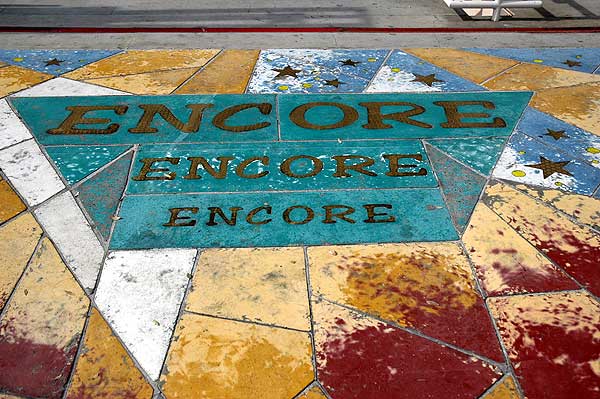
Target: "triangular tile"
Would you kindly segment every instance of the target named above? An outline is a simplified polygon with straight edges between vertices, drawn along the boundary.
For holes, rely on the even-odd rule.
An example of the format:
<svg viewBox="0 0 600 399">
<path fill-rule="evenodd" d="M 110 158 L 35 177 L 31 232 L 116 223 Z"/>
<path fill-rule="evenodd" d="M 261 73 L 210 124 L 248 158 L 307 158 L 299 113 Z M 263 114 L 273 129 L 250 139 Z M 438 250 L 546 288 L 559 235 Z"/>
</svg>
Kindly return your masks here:
<svg viewBox="0 0 600 399">
<path fill-rule="evenodd" d="M 591 73 L 600 65 L 600 48 L 469 48 L 466 50 L 482 54 L 514 60 L 517 61 L 545 65 L 565 69 Z"/>
<path fill-rule="evenodd" d="M 131 162 L 134 152 L 130 152 L 113 163 L 78 187 L 79 199 L 104 239 L 108 241 L 111 226 L 113 221 L 111 217 L 115 215 L 119 201 L 125 188 Z"/>
<path fill-rule="evenodd" d="M 25 67 L 40 72 L 51 74 L 57 76 L 79 68 L 85 65 L 110 56 L 119 52 L 121 50 L 0 50 L 0 60 L 10 64 Z"/>
<path fill-rule="evenodd" d="M 507 138 L 501 138 L 489 137 L 487 138 L 477 138 L 444 140 L 429 140 L 429 143 L 454 158 L 485 175 L 489 175 L 501 153 Z"/>
<path fill-rule="evenodd" d="M 170 94 L 196 72 L 199 68 L 195 67 L 193 68 L 178 69 L 120 76 L 115 76 L 93 79 L 85 82 L 124 91 L 135 94 L 149 94 L 153 95 Z"/>
<path fill-rule="evenodd" d="M 127 150 L 130 146 L 106 146 L 100 147 L 78 146 L 61 146 L 57 147 L 46 147 L 45 149 L 48 154 L 57 167 L 57 168 L 69 185 L 73 185 L 90 174 L 94 172 L 116 158 Z"/>
<path fill-rule="evenodd" d="M 439 180 L 442 191 L 445 197 L 448 209 L 456 225 L 461 232 L 464 231 L 470 216 L 478 200 L 480 194 L 486 182 L 485 178 L 467 168 L 445 155 L 440 151 L 429 145 L 426 145 L 428 156 Z"/>
<path fill-rule="evenodd" d="M 30 88 L 19 92 L 13 95 L 12 97 L 46 97 L 79 96 L 121 95 L 127 95 L 129 93 L 91 84 L 59 77 L 59 78 L 52 79 Z"/>
<path fill-rule="evenodd" d="M 517 65 L 517 62 L 501 58 L 469 52 L 457 49 L 445 48 L 412 48 L 403 50 L 448 71 L 476 83 L 481 83 L 513 66 Z"/>
<path fill-rule="evenodd" d="M 22 67 L 9 65 L 5 67 L 0 68 L 0 97 L 3 97 L 38 84 L 52 78 L 54 76 Z"/>
<path fill-rule="evenodd" d="M 395 50 L 375 76 L 366 90 L 366 92 L 410 92 L 457 91 L 461 92 L 470 91 L 482 91 L 486 89 L 468 80 L 462 78 L 412 55 L 398 50 Z"/>
</svg>

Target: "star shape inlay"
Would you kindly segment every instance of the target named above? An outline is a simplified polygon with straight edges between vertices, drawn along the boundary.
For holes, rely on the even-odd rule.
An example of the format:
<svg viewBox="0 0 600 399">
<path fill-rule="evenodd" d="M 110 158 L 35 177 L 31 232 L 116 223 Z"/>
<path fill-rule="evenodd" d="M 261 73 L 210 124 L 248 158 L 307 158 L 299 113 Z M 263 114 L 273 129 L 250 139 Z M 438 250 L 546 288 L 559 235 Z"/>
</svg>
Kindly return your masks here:
<svg viewBox="0 0 600 399">
<path fill-rule="evenodd" d="M 52 66 L 50 65 L 60 66 L 63 61 L 64 63 L 64 60 L 59 60 L 56 58 L 54 58 L 45 62 L 45 66 Z"/>
<path fill-rule="evenodd" d="M 340 82 L 336 77 L 336 79 L 330 80 L 325 80 L 325 85 L 329 85 L 338 88 L 340 84 L 344 84 L 344 82 Z"/>
<path fill-rule="evenodd" d="M 348 60 L 340 61 L 339 62 L 344 66 L 350 66 L 355 67 L 362 62 L 357 61 L 354 61 L 350 59 L 346 59 Z"/>
<path fill-rule="evenodd" d="M 582 63 L 578 61 L 567 60 L 562 64 L 568 65 L 570 68 L 582 66 Z"/>
<path fill-rule="evenodd" d="M 298 78 L 297 73 L 301 72 L 300 68 L 297 70 L 292 68 L 292 67 L 288 65 L 281 69 L 271 69 L 274 71 L 278 72 L 278 75 L 274 77 L 277 78 L 282 78 L 288 76 L 292 76 L 290 77 Z"/>
<path fill-rule="evenodd" d="M 443 82 L 445 81 L 436 78 L 435 75 L 436 74 L 422 75 L 414 73 L 415 79 L 411 80 L 414 82 L 419 82 L 425 84 L 430 87 L 432 87 L 434 82 Z"/>
<path fill-rule="evenodd" d="M 549 177 L 555 173 L 566 174 L 564 175 L 573 176 L 570 172 L 564 169 L 564 166 L 568 165 L 572 161 L 565 161 L 557 162 L 551 161 L 540 155 L 540 163 L 531 165 L 524 165 L 531 168 L 535 168 L 543 171 L 543 178 L 545 179 Z"/>
<path fill-rule="evenodd" d="M 562 138 L 569 138 L 568 134 L 567 136 L 565 130 L 557 130 L 547 129 L 548 133 L 544 134 L 544 135 L 552 137 L 556 140 L 558 140 Z"/>
</svg>

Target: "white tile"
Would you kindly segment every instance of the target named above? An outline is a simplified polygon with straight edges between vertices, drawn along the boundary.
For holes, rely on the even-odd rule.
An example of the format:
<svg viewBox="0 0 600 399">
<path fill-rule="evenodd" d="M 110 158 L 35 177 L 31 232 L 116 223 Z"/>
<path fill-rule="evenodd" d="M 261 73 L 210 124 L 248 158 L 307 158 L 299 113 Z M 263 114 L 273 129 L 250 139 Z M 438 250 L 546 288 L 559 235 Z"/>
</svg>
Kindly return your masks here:
<svg viewBox="0 0 600 399">
<path fill-rule="evenodd" d="M 15 94 L 10 97 L 14 97 L 59 96 L 79 96 L 102 95 L 127 95 L 128 93 L 87 83 L 72 80 L 59 77 L 45 82 Z"/>
<path fill-rule="evenodd" d="M 23 141 L 32 138 L 32 135 L 16 114 L 12 110 L 5 99 L 0 99 L 0 149 Z"/>
<path fill-rule="evenodd" d="M 196 251 L 187 249 L 156 249 L 154 250 L 119 251 L 111 252 L 105 262 L 95 297 L 95 303 L 116 332 L 151 378 L 158 379 L 176 320 L 194 262 Z"/>
<path fill-rule="evenodd" d="M 7 176 L 10 181 L 27 202 L 30 205 L 36 205 L 41 203 L 65 188 L 54 168 L 43 154 L 37 144 L 34 140 L 28 140 L 0 151 L 0 168 Z"/>
<path fill-rule="evenodd" d="M 100 268 L 104 254 L 104 250 L 71 193 L 65 192 L 42 205 L 34 212 L 40 223 L 54 242 L 73 273 L 86 289 L 90 290 L 94 288 Z"/>
</svg>

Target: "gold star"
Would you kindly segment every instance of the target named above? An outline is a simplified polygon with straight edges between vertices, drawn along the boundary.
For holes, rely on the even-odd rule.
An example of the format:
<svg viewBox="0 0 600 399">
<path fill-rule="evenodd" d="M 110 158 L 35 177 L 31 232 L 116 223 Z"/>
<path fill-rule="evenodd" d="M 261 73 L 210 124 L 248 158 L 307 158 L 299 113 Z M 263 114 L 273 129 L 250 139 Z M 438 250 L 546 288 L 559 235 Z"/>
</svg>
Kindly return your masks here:
<svg viewBox="0 0 600 399">
<path fill-rule="evenodd" d="M 45 62 L 46 64 L 46 66 L 54 65 L 56 66 L 60 66 L 61 63 L 65 61 L 62 60 L 59 60 L 56 58 L 49 60 Z"/>
<path fill-rule="evenodd" d="M 424 75 L 416 74 L 417 73 L 413 74 L 415 77 L 415 79 L 411 81 L 416 82 L 424 83 L 430 87 L 432 87 L 434 82 L 445 82 L 442 80 L 440 80 L 435 77 L 435 74 Z"/>
<path fill-rule="evenodd" d="M 543 172 L 543 178 L 545 179 L 549 177 L 555 173 L 566 174 L 564 175 L 573 176 L 570 172 L 564 169 L 564 166 L 568 165 L 571 161 L 556 162 L 552 161 L 540 156 L 540 163 L 532 165 L 525 165 L 525 166 L 542 170 Z"/>
<path fill-rule="evenodd" d="M 325 80 L 325 85 L 330 85 L 335 87 L 338 88 L 340 84 L 344 84 L 344 82 L 340 82 L 337 78 L 333 80 Z"/>
<path fill-rule="evenodd" d="M 296 78 L 297 78 L 297 73 L 302 71 L 301 70 L 297 70 L 292 68 L 292 67 L 288 65 L 282 69 L 274 69 L 272 70 L 278 72 L 278 75 L 274 77 L 277 78 L 275 79 L 284 77 L 289 76 Z"/>
<path fill-rule="evenodd" d="M 362 62 L 356 61 L 354 61 L 350 59 L 348 59 L 344 61 L 338 61 L 344 66 L 351 66 L 355 67 Z"/>
<path fill-rule="evenodd" d="M 564 130 L 557 130 L 547 129 L 548 133 L 545 134 L 545 135 L 553 137 L 555 140 L 559 140 L 561 138 L 569 138 L 569 136 L 567 136 Z"/>
<path fill-rule="evenodd" d="M 576 67 L 582 66 L 582 63 L 578 61 L 566 60 L 563 64 L 567 65 L 571 68 L 578 66 Z"/>
</svg>

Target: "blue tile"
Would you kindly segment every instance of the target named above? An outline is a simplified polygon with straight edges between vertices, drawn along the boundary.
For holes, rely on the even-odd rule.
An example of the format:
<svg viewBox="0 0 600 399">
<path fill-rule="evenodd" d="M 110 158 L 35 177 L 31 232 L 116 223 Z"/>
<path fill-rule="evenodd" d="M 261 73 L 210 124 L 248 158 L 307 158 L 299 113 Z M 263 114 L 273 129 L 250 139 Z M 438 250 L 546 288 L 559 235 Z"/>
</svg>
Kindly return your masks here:
<svg viewBox="0 0 600 399">
<path fill-rule="evenodd" d="M 127 150 L 130 146 L 105 146 L 101 147 L 81 146 L 62 146 L 58 147 L 45 147 L 47 153 L 69 185 L 74 184 L 105 165 Z"/>
<path fill-rule="evenodd" d="M 507 140 L 506 138 L 488 137 L 483 138 L 455 139 L 428 140 L 429 143 L 454 158 L 486 176 L 490 174 Z"/>
<path fill-rule="evenodd" d="M 563 190 L 586 195 L 591 195 L 600 183 L 600 170 L 593 167 L 575 158 L 572 154 L 568 154 L 520 132 L 516 132 L 510 139 L 501 156 L 493 173 L 494 177 L 529 185 Z M 546 172 L 539 168 L 545 165 Z"/>
<path fill-rule="evenodd" d="M 12 98 L 12 102 L 36 138 L 44 145 L 86 145 L 193 142 L 219 142 L 272 141 L 277 138 L 277 126 L 274 95 L 181 95 L 179 96 L 107 96 L 85 97 L 50 97 Z M 163 104 L 183 123 L 188 121 L 191 111 L 186 106 L 190 104 L 208 104 L 212 106 L 203 111 L 201 123 L 198 130 L 187 133 L 177 129 L 157 114 L 150 126 L 157 129 L 157 133 L 132 133 L 127 130 L 135 127 L 144 111 L 138 106 L 142 104 Z M 116 132 L 108 134 L 49 134 L 47 130 L 58 128 L 71 113 L 66 106 L 94 106 L 127 107 L 118 110 L 123 114 L 119 115 L 113 109 L 92 111 L 85 114 L 85 118 L 107 118 L 101 123 L 75 125 L 76 129 L 106 129 L 112 123 L 119 125 Z M 266 124 L 251 131 L 234 132 L 217 128 L 214 124 L 214 118 L 223 111 L 232 106 L 250 103 L 269 104 L 268 115 L 263 115 L 259 109 L 255 107 L 240 111 L 226 120 L 227 125 L 232 126 Z"/>
<path fill-rule="evenodd" d="M 389 50 L 297 50 L 283 49 L 281 50 L 263 50 L 260 55 L 248 87 L 248 93 L 358 93 L 364 90 L 381 65 Z M 293 68 L 295 76 L 279 76 L 279 71 L 287 67 Z M 345 62 L 352 65 L 344 65 Z"/>
<path fill-rule="evenodd" d="M 342 189 L 422 187 L 436 187 L 437 183 L 429 164 L 421 142 L 416 139 L 389 142 L 373 141 L 366 142 L 292 143 L 266 143 L 262 145 L 213 145 L 200 147 L 196 145 L 162 146 L 140 146 L 132 173 L 133 178 L 128 187 L 128 193 L 232 192 L 251 191 L 288 191 Z M 151 164 L 153 168 L 162 168 L 162 172 L 146 173 L 142 172 L 152 158 L 172 158 Z M 204 166 L 191 163 L 193 158 L 202 157 L 212 168 L 209 173 Z M 362 172 L 341 167 L 341 165 L 355 165 L 366 162 L 373 164 L 364 166 Z M 394 164 L 408 166 L 397 168 Z M 253 161 L 245 167 L 244 162 Z M 221 164 L 225 169 L 220 174 Z"/>
<path fill-rule="evenodd" d="M 449 212 L 460 232 L 463 232 L 469 220 L 471 214 L 478 201 L 481 192 L 486 183 L 486 179 L 467 168 L 449 158 L 440 151 L 428 145 L 427 150 L 429 154 L 431 162 L 440 182 L 441 189 L 444 195 Z"/>
<path fill-rule="evenodd" d="M 116 214 L 117 207 L 125 188 L 126 183 L 133 154 L 132 152 L 122 157 L 105 169 L 85 182 L 77 188 L 79 195 L 78 197 L 84 207 L 102 236 L 106 241 L 108 238 L 113 221 L 112 217 Z"/>
<path fill-rule="evenodd" d="M 9 64 L 16 65 L 57 76 L 72 71 L 85 65 L 99 60 L 120 52 L 120 50 L 0 50 L 0 60 Z"/>
<path fill-rule="evenodd" d="M 443 91 L 459 92 L 474 91 L 485 91 L 486 89 L 472 82 L 451 73 L 410 54 L 395 50 L 386 61 L 385 64 L 377 74 L 368 88 L 366 92 L 420 92 Z"/>
<path fill-rule="evenodd" d="M 482 54 L 511 59 L 518 61 L 537 64 L 582 72 L 593 73 L 600 64 L 600 48 L 492 48 L 468 48 L 465 50 L 476 52 Z M 568 65 L 567 61 L 575 62 L 577 64 Z"/>
<path fill-rule="evenodd" d="M 174 195 L 157 196 L 153 195 L 128 196 L 124 199 L 120 212 L 121 220 L 117 222 L 110 245 L 114 249 L 168 248 L 177 247 L 250 247 L 398 242 L 411 241 L 439 241 L 456 240 L 457 236 L 439 191 L 435 189 L 400 189 L 396 190 L 328 191 L 301 193 L 269 193 Z M 343 208 L 330 208 L 332 213 L 348 212 L 345 220 L 338 218 L 327 218 L 325 207 L 336 205 Z M 209 208 L 222 210 L 231 224 L 226 223 L 217 215 L 211 224 Z M 370 204 L 386 204 L 389 208 L 378 206 L 372 211 L 379 216 L 369 218 L 365 206 Z M 230 208 L 237 209 L 237 219 L 233 222 Z M 191 208 L 177 212 L 174 208 Z M 174 213 L 180 218 L 171 218 Z M 364 221 L 379 221 L 374 223 Z"/>
<path fill-rule="evenodd" d="M 560 120 L 552 116 L 529 107 L 525 111 L 522 118 L 517 127 L 518 131 L 524 133 L 560 150 L 582 160 L 586 161 L 596 168 L 600 168 L 600 137 L 575 126 Z"/>
<path fill-rule="evenodd" d="M 475 136 L 507 136 L 511 134 L 531 96 L 531 92 L 478 92 L 476 93 L 432 93 L 331 95 L 287 95 L 278 97 L 282 140 L 386 139 L 464 137 Z M 502 118 L 505 122 L 506 127 L 462 127 L 458 128 L 441 126 L 447 120 L 443 106 L 433 104 L 439 101 L 488 101 L 494 103 L 495 109 L 485 109 L 480 105 L 464 105 L 459 108 L 460 112 L 469 113 L 483 113 Z M 424 113 L 410 117 L 415 123 L 407 123 L 385 118 L 382 123 L 389 126 L 381 127 L 363 128 L 368 121 L 367 108 L 358 104 L 365 102 L 408 102 L 424 107 Z M 316 106 L 304 111 L 299 107 L 309 101 L 313 102 L 338 103 L 352 108 L 346 110 L 347 118 L 344 123 L 344 113 L 339 106 L 326 105 Z M 410 111 L 414 106 L 403 105 L 399 106 L 385 106 L 381 108 L 383 114 Z M 470 123 L 481 122 L 488 123 L 492 120 L 489 116 L 484 118 L 465 118 L 464 121 Z M 296 116 L 302 121 L 300 123 L 291 121 Z M 329 127 L 337 124 L 342 126 Z"/>
</svg>

